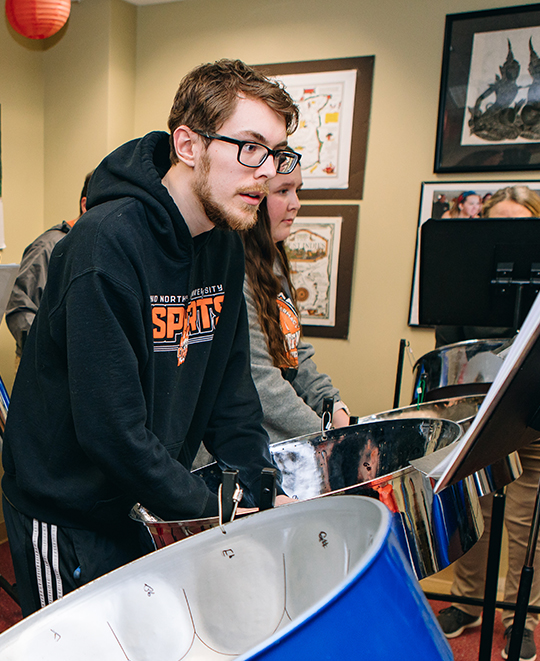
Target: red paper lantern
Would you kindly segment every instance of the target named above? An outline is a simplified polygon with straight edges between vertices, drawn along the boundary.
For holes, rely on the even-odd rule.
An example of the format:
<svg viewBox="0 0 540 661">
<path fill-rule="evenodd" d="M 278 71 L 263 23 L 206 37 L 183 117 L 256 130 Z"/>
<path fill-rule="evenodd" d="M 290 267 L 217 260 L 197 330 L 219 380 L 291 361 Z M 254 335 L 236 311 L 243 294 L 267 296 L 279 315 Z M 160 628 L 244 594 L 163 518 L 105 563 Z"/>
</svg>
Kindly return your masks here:
<svg viewBox="0 0 540 661">
<path fill-rule="evenodd" d="M 71 0 L 6 0 L 6 15 L 11 26 L 20 34 L 31 39 L 45 39 L 57 33 L 65 24 L 69 16 L 71 4 Z"/>
</svg>

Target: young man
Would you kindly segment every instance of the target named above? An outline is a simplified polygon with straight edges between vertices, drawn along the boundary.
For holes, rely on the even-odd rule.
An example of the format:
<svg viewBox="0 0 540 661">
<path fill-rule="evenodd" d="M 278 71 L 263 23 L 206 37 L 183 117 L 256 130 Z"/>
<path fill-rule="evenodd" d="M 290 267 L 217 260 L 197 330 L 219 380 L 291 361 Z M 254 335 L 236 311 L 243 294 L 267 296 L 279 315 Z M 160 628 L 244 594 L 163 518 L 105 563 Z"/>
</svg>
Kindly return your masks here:
<svg viewBox="0 0 540 661">
<path fill-rule="evenodd" d="M 4 511 L 23 611 L 26 615 L 71 590 L 149 551 L 150 542 L 142 526 L 129 520 L 130 507 L 137 501 L 164 519 L 187 519 L 217 515 L 217 500 L 202 481 L 188 472 L 201 440 L 222 465 L 239 469 L 242 484 L 257 497 L 261 469 L 272 465 L 260 407 L 249 369 L 248 330 L 242 290 L 244 266 L 240 238 L 230 230 L 252 226 L 269 178 L 295 167 L 298 156 L 286 148 L 287 136 L 297 125 L 297 109 L 282 88 L 240 62 L 226 60 L 196 68 L 181 81 L 169 119 L 170 135 L 156 131 L 120 147 L 97 166 L 89 186 L 86 214 L 52 253 L 47 287 L 35 322 L 29 334 L 12 395 L 4 441 Z"/>
</svg>

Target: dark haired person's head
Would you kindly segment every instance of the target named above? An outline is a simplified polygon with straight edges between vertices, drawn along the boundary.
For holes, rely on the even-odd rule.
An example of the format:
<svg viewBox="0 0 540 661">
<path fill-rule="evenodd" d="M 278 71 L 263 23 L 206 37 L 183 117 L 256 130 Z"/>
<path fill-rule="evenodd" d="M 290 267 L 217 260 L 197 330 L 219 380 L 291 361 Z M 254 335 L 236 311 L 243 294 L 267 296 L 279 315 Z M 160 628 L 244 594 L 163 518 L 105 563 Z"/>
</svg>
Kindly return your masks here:
<svg viewBox="0 0 540 661">
<path fill-rule="evenodd" d="M 456 202 L 457 212 L 455 217 L 464 218 L 474 218 L 479 217 L 482 206 L 481 198 L 475 191 L 469 190 L 470 191 L 465 191 L 458 197 Z"/>
<path fill-rule="evenodd" d="M 85 178 L 83 186 L 80 197 L 79 205 L 80 215 L 86 212 L 86 201 L 88 188 L 90 180 L 94 170 L 93 170 L 87 174 Z"/>
</svg>

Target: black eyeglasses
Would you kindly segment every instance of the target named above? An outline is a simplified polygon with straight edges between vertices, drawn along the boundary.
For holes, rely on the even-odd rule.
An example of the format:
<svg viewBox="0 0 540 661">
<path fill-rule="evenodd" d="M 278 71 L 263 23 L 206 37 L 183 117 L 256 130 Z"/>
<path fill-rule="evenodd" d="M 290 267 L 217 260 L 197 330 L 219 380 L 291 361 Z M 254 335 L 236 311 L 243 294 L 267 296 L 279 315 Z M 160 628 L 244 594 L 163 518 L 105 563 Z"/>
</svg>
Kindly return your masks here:
<svg viewBox="0 0 540 661">
<path fill-rule="evenodd" d="M 273 150 L 260 143 L 249 141 L 242 141 L 216 134 L 210 134 L 193 129 L 195 133 L 209 139 L 218 140 L 236 145 L 238 149 L 237 161 L 241 164 L 250 168 L 258 168 L 266 161 L 269 155 L 273 156 L 276 172 L 280 174 L 288 174 L 292 172 L 301 159 L 301 155 L 293 151 L 285 150 Z"/>
</svg>

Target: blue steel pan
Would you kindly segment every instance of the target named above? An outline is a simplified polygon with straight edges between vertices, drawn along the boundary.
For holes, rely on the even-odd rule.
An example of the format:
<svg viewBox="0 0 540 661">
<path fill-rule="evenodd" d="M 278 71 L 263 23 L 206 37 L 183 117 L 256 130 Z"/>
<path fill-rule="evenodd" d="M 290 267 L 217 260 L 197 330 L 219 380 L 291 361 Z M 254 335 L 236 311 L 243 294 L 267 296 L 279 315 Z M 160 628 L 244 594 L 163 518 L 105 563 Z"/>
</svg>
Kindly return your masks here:
<svg viewBox="0 0 540 661">
<path fill-rule="evenodd" d="M 79 589 L 29 617 L 0 635 L 0 658 L 4 661 L 155 661 L 213 661 L 236 658 L 240 661 L 296 661 L 366 659 L 371 661 L 406 660 L 452 661 L 452 652 L 392 532 L 389 510 L 372 498 L 334 496 L 268 510 L 204 532 L 156 551 Z"/>
</svg>

